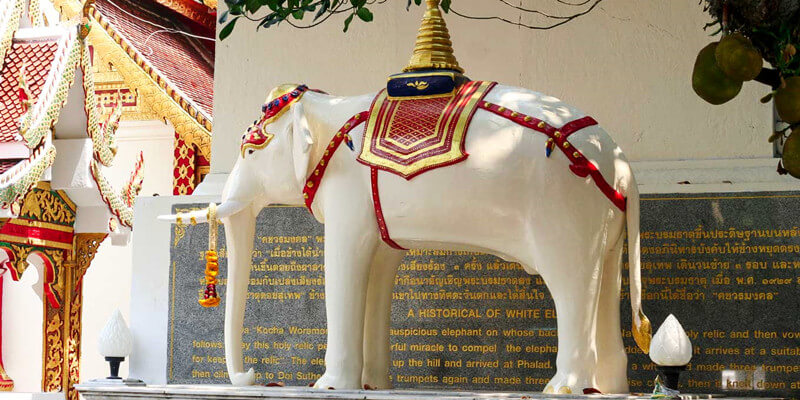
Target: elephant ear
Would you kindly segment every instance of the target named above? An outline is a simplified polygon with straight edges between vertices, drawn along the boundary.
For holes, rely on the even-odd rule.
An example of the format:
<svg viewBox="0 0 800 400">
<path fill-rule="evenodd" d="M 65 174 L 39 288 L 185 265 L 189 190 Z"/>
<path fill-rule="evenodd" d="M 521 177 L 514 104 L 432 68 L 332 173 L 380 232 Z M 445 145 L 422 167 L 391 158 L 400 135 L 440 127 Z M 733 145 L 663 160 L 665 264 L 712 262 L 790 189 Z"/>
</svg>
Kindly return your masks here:
<svg viewBox="0 0 800 400">
<path fill-rule="evenodd" d="M 293 105 L 292 154 L 295 174 L 297 181 L 304 185 L 308 175 L 310 155 L 312 146 L 314 142 L 304 111 L 303 104 L 299 102 Z"/>
</svg>

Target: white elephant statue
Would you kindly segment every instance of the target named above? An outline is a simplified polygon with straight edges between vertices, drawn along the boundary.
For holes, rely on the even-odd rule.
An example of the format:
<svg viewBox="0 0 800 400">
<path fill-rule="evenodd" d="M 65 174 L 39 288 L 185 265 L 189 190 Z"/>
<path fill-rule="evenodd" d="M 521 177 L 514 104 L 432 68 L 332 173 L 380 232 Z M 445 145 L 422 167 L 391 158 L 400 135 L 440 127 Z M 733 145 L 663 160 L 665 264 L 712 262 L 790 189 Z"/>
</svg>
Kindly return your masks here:
<svg viewBox="0 0 800 400">
<path fill-rule="evenodd" d="M 247 130 L 238 160 L 227 181 L 217 212 L 225 227 L 228 255 L 225 325 L 225 352 L 229 376 L 234 385 L 253 385 L 254 370 L 244 371 L 241 340 L 257 213 L 269 204 L 304 205 L 310 184 L 316 183 L 310 204 L 314 217 L 325 225 L 325 292 L 328 330 L 325 374 L 315 382 L 315 387 L 328 389 L 389 388 L 390 348 L 389 344 L 390 304 L 396 271 L 405 253 L 401 248 L 482 251 L 521 264 L 528 273 L 541 275 L 551 292 L 557 312 L 558 348 L 555 374 L 544 389 L 549 393 L 628 392 L 627 360 L 621 335 L 619 309 L 623 243 L 628 237 L 633 334 L 642 350 L 648 351 L 651 325 L 641 310 L 639 195 L 629 162 L 609 135 L 595 123 L 578 130 L 558 144 L 560 151 L 550 155 L 552 138 L 558 140 L 559 130 L 585 117 L 580 111 L 554 98 L 525 89 L 498 85 L 489 90 L 467 129 L 464 149 L 469 156 L 460 162 L 407 179 L 392 173 L 381 172 L 375 194 L 371 182 L 374 169 L 356 161 L 364 137 L 362 128 L 350 132 L 355 152 L 337 143 L 341 136 L 364 118 L 377 94 L 340 98 L 293 84 L 274 88 L 260 118 Z M 208 212 L 200 209 L 181 218 L 205 222 Z M 570 167 L 576 156 L 587 159 L 582 172 Z M 381 198 L 381 211 L 376 219 L 374 196 Z M 609 193 L 624 196 L 615 203 Z M 176 221 L 175 215 L 161 218 Z"/>
</svg>

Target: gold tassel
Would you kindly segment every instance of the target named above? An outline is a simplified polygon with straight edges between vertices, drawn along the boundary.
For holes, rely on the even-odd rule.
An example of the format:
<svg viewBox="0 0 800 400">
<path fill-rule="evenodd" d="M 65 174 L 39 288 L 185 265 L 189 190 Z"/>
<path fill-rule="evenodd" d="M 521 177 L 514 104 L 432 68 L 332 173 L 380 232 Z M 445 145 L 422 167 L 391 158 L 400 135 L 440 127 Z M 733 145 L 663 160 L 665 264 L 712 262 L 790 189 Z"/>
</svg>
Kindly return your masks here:
<svg viewBox="0 0 800 400">
<path fill-rule="evenodd" d="M 219 306 L 220 300 L 216 289 L 217 277 L 219 271 L 218 266 L 218 255 L 216 251 L 216 240 L 218 223 L 216 217 L 216 204 L 210 203 L 208 209 L 209 239 L 209 249 L 205 255 L 206 264 L 205 275 L 206 286 L 203 297 L 198 300 L 201 305 L 208 308 Z"/>
</svg>

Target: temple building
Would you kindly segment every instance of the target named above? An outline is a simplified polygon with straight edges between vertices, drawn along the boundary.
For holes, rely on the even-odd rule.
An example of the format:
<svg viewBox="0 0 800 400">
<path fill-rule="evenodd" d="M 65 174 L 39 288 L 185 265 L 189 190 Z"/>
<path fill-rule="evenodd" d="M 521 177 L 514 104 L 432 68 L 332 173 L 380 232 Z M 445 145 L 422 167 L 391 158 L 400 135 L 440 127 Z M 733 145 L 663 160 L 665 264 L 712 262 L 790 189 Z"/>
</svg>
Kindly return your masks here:
<svg viewBox="0 0 800 400">
<path fill-rule="evenodd" d="M 107 366 L 95 350 L 96 335 L 115 307 L 127 312 L 128 294 L 131 268 L 130 241 L 133 225 L 133 205 L 137 195 L 190 194 L 209 169 L 214 49 L 215 7 L 189 0 L 157 1 L 0 0 L 0 195 L 0 354 L 0 391 L 64 392 L 69 399 L 79 398 L 72 386 L 79 381 L 105 376 Z"/>
</svg>

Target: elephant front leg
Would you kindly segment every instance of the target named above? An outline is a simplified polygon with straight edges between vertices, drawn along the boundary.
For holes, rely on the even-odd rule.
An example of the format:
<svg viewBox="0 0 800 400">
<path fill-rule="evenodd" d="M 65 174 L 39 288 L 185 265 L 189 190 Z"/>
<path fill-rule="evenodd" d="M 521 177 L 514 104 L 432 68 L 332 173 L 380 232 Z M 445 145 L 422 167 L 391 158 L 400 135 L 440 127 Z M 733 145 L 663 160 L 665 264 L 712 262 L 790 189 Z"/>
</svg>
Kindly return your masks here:
<svg viewBox="0 0 800 400">
<path fill-rule="evenodd" d="M 362 383 L 365 389 L 387 389 L 392 387 L 389 378 L 389 368 L 391 359 L 390 342 L 391 302 L 396 271 L 406 252 L 393 249 L 385 245 L 381 245 L 376 252 L 371 265 L 367 294 L 364 336 L 364 360 L 362 376 Z"/>
<path fill-rule="evenodd" d="M 327 371 L 314 383 L 314 388 L 331 389 L 360 389 L 363 359 L 363 342 L 365 303 L 369 273 L 369 268 L 377 243 L 377 227 L 346 221 L 338 223 L 328 220 L 326 224 L 325 263 L 325 283 L 327 322 L 328 331 L 325 361 Z"/>
</svg>

